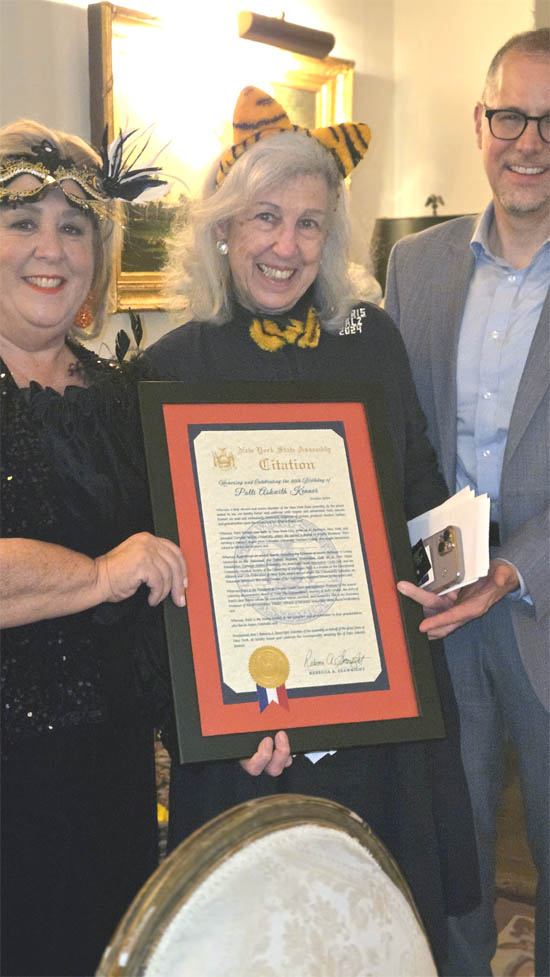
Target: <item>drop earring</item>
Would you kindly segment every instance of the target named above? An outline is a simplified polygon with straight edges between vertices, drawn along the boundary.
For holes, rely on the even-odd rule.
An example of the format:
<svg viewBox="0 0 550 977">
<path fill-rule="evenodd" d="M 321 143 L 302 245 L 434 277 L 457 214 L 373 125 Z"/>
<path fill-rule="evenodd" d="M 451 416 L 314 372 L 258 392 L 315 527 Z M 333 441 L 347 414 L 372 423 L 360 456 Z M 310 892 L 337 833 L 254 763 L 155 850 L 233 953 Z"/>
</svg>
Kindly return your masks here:
<svg viewBox="0 0 550 977">
<path fill-rule="evenodd" d="M 224 255 L 224 256 L 228 254 L 229 248 L 226 240 L 217 240 L 216 246 L 220 254 Z"/>
<path fill-rule="evenodd" d="M 90 292 L 75 315 L 74 322 L 74 327 L 84 330 L 88 329 L 92 324 L 94 318 L 94 314 L 92 309 L 91 294 Z"/>
</svg>

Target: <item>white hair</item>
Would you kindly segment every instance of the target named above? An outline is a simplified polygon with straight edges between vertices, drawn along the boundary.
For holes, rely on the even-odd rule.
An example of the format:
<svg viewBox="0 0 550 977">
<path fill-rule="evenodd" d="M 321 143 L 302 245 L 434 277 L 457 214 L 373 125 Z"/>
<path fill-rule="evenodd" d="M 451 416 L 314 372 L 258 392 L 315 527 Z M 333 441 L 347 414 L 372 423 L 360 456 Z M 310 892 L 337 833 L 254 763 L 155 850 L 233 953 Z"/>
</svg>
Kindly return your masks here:
<svg viewBox="0 0 550 977">
<path fill-rule="evenodd" d="M 230 320 L 233 295 L 231 273 L 228 260 L 216 248 L 216 230 L 218 225 L 240 216 L 257 196 L 298 176 L 318 176 L 325 180 L 329 197 L 329 225 L 314 286 L 314 301 L 322 326 L 328 330 L 339 329 L 353 302 L 353 286 L 348 273 L 350 233 L 346 187 L 330 154 L 318 141 L 305 132 L 284 132 L 261 140 L 246 151 L 234 164 L 217 188 L 215 180 L 219 165 L 218 159 L 208 173 L 200 199 L 186 203 L 179 217 L 168 245 L 168 258 L 165 270 L 165 293 L 172 309 L 185 309 L 196 319 L 223 323 Z"/>
</svg>

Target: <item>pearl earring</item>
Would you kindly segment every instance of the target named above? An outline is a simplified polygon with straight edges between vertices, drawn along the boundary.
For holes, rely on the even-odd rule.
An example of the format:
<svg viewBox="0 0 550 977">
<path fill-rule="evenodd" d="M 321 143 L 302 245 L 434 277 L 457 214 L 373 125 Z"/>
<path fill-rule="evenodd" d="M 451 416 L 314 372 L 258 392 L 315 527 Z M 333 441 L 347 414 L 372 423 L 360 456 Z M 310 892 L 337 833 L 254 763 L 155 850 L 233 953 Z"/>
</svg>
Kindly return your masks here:
<svg viewBox="0 0 550 977">
<path fill-rule="evenodd" d="M 229 248 L 226 240 L 217 240 L 216 246 L 220 254 L 224 255 L 224 256 L 228 254 Z"/>
</svg>

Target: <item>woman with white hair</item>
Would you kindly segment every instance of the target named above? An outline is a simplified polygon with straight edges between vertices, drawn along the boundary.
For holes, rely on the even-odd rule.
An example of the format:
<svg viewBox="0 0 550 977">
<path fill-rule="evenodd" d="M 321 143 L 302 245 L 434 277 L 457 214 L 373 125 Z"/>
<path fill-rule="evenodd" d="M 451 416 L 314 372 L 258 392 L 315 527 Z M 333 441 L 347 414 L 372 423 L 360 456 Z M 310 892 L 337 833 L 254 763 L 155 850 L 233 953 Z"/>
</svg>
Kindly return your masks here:
<svg viewBox="0 0 550 977">
<path fill-rule="evenodd" d="M 207 179 L 202 198 L 189 206 L 173 243 L 167 275 L 169 293 L 190 309 L 194 319 L 168 334 L 145 353 L 163 377 L 189 381 L 330 381 L 359 384 L 375 378 L 385 389 L 400 495 L 408 518 L 440 503 L 447 494 L 425 431 L 404 348 L 396 327 L 383 311 L 354 294 L 349 277 L 347 197 L 344 179 L 366 152 L 370 133 L 366 126 L 350 124 L 309 131 L 293 126 L 280 105 L 264 93 L 249 87 L 241 93 L 234 115 L 234 144 L 222 156 Z M 393 854 L 409 882 L 439 964 L 445 960 L 445 914 L 465 912 L 477 899 L 476 863 L 468 799 L 460 759 L 456 710 L 442 654 L 436 646 L 433 657 L 447 726 L 446 740 L 343 749 L 318 758 L 292 754 L 292 731 L 262 739 L 254 756 L 244 761 L 172 765 L 169 842 L 172 847 L 202 823 L 235 804 L 261 794 L 291 792 L 328 797 L 354 810 L 367 821 Z"/>
</svg>

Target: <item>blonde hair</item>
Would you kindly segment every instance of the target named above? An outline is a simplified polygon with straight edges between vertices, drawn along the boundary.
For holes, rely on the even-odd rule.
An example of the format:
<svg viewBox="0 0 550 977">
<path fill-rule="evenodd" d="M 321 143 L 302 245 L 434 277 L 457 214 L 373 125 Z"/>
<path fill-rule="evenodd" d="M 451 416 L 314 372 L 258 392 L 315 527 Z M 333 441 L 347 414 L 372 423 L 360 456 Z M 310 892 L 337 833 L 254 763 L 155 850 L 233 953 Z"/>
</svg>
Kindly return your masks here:
<svg viewBox="0 0 550 977">
<path fill-rule="evenodd" d="M 122 209 L 118 201 L 108 204 L 110 215 L 100 219 L 90 210 L 90 215 L 93 227 L 94 270 L 91 289 L 91 306 L 94 318 L 92 327 L 82 331 L 74 326 L 74 334 L 87 338 L 91 338 L 99 333 L 103 325 L 110 289 L 115 260 L 120 253 L 122 242 L 121 220 L 122 216 Z M 71 158 L 77 166 L 101 166 L 101 160 L 98 154 L 83 140 L 77 136 L 50 129 L 33 120 L 20 119 L 0 129 L 0 161 L 4 163 L 7 156 L 28 155 L 33 147 L 46 140 L 56 149 L 62 158 Z"/>
<path fill-rule="evenodd" d="M 314 139 L 301 132 L 284 132 L 260 141 L 245 152 L 231 168 L 221 184 L 216 188 L 215 178 L 219 167 L 218 159 L 212 166 L 204 184 L 201 197 L 184 205 L 168 244 L 164 289 L 171 308 L 188 309 L 193 318 L 220 323 L 230 321 L 233 297 L 231 272 L 228 260 L 216 249 L 216 228 L 221 223 L 230 221 L 244 212 L 256 196 L 293 178 L 304 175 L 320 176 L 326 182 L 329 194 L 330 222 L 314 287 L 314 302 L 323 327 L 329 331 L 340 327 L 353 301 L 353 287 L 348 274 L 350 233 L 346 187 L 329 152 Z"/>
</svg>

